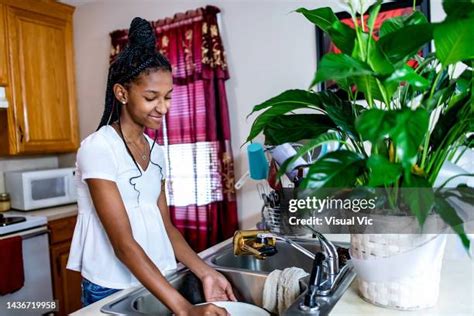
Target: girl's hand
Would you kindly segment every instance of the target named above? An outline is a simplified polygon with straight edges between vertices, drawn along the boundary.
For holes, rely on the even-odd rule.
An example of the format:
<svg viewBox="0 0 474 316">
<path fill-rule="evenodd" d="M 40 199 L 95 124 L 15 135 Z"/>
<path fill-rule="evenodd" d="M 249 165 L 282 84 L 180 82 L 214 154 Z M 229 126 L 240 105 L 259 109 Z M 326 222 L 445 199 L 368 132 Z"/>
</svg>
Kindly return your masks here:
<svg viewBox="0 0 474 316">
<path fill-rule="evenodd" d="M 227 279 L 220 273 L 210 268 L 208 272 L 201 279 L 205 297 L 207 302 L 218 301 L 226 301 L 230 300 L 233 301 L 237 301 L 232 289 L 231 285 Z"/>
<path fill-rule="evenodd" d="M 212 304 L 208 304 L 204 305 L 194 306 L 192 305 L 186 312 L 182 313 L 178 313 L 175 315 L 180 316 L 230 316 L 230 315 L 225 309 Z"/>
</svg>

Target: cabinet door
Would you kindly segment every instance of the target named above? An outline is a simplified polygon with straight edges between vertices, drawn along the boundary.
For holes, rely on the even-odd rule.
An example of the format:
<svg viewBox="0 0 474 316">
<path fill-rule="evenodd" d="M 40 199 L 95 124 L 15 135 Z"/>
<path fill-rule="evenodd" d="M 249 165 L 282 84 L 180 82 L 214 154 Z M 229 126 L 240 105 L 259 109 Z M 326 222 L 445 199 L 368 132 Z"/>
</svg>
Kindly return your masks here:
<svg viewBox="0 0 474 316">
<path fill-rule="evenodd" d="M 5 15 L 4 11 L 5 9 L 4 5 L 0 4 L 0 86 L 4 86 L 8 84 L 8 70 L 7 55 L 6 36 L 7 32 L 6 31 L 6 22 Z"/>
<path fill-rule="evenodd" d="M 51 257 L 53 281 L 53 288 L 54 298 L 58 300 L 59 306 L 59 315 L 67 315 L 81 308 L 82 308 L 81 297 L 81 276 L 79 272 L 68 270 L 66 268 L 70 247 L 70 241 L 51 246 Z"/>
<path fill-rule="evenodd" d="M 75 151 L 78 145 L 78 131 L 74 87 L 72 35 L 71 20 L 55 18 L 37 13 L 31 12 L 18 8 L 8 7 L 7 12 L 7 19 L 9 32 L 10 60 L 12 71 L 12 83 L 16 136 L 16 143 L 17 153 L 38 153 Z"/>
</svg>

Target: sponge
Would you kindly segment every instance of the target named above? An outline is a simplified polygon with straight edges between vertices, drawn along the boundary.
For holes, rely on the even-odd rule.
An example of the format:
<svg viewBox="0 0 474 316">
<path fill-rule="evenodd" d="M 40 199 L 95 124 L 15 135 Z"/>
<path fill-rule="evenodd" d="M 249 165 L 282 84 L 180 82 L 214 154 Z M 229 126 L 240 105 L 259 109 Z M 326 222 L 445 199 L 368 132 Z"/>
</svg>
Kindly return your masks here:
<svg viewBox="0 0 474 316">
<path fill-rule="evenodd" d="M 251 143 L 247 148 L 249 167 L 250 177 L 255 180 L 260 180 L 267 179 L 268 174 L 269 166 L 267 159 L 266 159 L 263 146 L 259 143 Z"/>
</svg>

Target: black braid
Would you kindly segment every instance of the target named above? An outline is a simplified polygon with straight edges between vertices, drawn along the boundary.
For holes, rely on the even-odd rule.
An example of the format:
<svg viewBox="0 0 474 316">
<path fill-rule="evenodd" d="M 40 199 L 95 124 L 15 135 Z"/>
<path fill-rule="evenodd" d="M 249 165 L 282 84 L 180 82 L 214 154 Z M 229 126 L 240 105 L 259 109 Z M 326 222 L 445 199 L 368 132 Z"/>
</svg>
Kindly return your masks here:
<svg viewBox="0 0 474 316">
<path fill-rule="evenodd" d="M 106 91 L 104 112 L 101 119 L 97 130 L 118 120 L 118 116 L 113 108 L 116 98 L 112 87 L 117 83 L 121 84 L 127 87 L 141 75 L 155 71 L 162 70 L 171 72 L 171 66 L 168 60 L 156 50 L 156 42 L 155 33 L 150 23 L 140 18 L 136 17 L 132 21 L 129 32 L 129 41 L 126 47 L 119 54 L 109 68 Z"/>
<path fill-rule="evenodd" d="M 118 83 L 128 88 L 130 84 L 135 81 L 143 74 L 148 74 L 151 72 L 162 70 L 171 72 L 171 66 L 168 60 L 163 55 L 156 51 L 156 42 L 155 33 L 150 23 L 143 19 L 136 17 L 131 22 L 129 33 L 129 40 L 128 44 L 123 51 L 121 51 L 109 68 L 106 91 L 104 111 L 97 130 L 106 125 L 118 122 L 121 137 L 127 150 L 139 172 L 139 175 L 130 178 L 129 182 L 138 194 L 137 199 L 139 203 L 140 191 L 136 189 L 136 184 L 132 181 L 142 176 L 142 172 L 123 136 L 122 130 L 120 122 L 121 104 L 116 98 L 113 90 L 113 86 Z M 151 164 L 159 167 L 162 181 L 164 177 L 162 168 L 159 164 L 152 162 L 152 151 L 156 142 L 158 134 L 156 130 L 154 141 L 150 149 L 149 160 Z"/>
</svg>

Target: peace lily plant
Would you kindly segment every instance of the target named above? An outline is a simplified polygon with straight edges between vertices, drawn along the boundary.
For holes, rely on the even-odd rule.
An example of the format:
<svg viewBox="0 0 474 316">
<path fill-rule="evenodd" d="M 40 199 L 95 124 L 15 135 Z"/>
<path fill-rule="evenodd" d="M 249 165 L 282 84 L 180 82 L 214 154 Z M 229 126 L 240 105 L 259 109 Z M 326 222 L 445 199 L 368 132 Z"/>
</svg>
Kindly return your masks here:
<svg viewBox="0 0 474 316">
<path fill-rule="evenodd" d="M 474 104 L 472 95 L 474 48 L 474 1 L 442 0 L 446 18 L 440 23 L 430 23 L 422 13 L 416 10 L 410 15 L 385 20 L 380 29 L 378 42 L 373 37 L 375 21 L 381 8 L 381 0 L 369 6 L 367 1 L 341 1 L 346 5 L 354 23 L 354 29 L 339 20 L 329 7 L 310 10 L 303 8 L 296 10 L 328 35 L 341 52 L 325 54 L 319 64 L 313 81 L 308 90 L 288 90 L 254 107 L 252 113 L 258 112 L 247 140 L 251 141 L 263 132 L 267 146 L 304 140 L 305 144 L 292 159 L 288 159 L 280 168 L 280 176 L 291 163 L 324 143 L 336 141 L 343 145 L 337 150 L 325 154 L 311 165 L 299 188 L 314 195 L 324 188 L 381 188 L 386 192 L 384 209 L 402 211 L 415 216 L 422 226 L 430 213 L 437 213 L 459 235 L 465 247 L 469 249 L 469 240 L 466 236 L 461 219 L 447 197 L 455 194 L 434 185 L 443 164 L 447 160 L 452 159 L 456 151 L 463 146 L 471 148 L 473 144 L 474 118 Z M 349 97 L 344 99 L 329 91 L 316 91 L 316 84 L 333 79 Z M 435 52 L 421 58 L 417 52 L 433 40 Z M 466 190 L 456 195 L 473 206 L 473 194 Z M 464 69 L 461 74 L 455 75 L 455 67 Z M 406 65 L 410 61 L 416 60 L 415 67 Z M 422 190 L 401 190 L 404 188 L 425 188 Z M 366 102 L 360 102 L 361 96 Z"/>
</svg>

